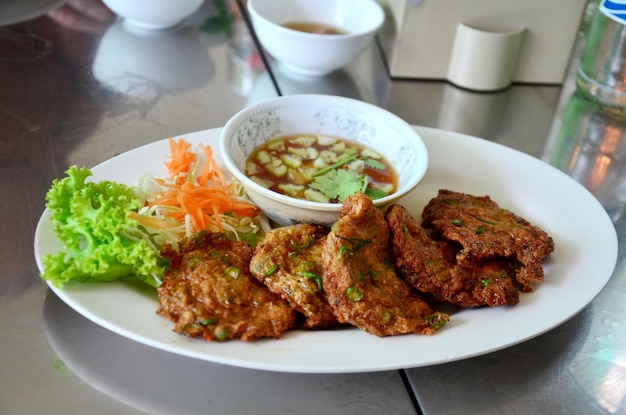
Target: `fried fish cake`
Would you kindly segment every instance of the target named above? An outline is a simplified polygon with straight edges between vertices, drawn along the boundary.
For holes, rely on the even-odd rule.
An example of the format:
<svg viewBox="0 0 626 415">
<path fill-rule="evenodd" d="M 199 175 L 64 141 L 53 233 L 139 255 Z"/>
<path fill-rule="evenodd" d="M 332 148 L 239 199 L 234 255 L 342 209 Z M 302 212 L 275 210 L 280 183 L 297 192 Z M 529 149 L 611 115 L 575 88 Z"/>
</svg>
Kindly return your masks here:
<svg viewBox="0 0 626 415">
<path fill-rule="evenodd" d="M 424 301 L 412 292 L 408 285 L 398 277 L 391 266 L 388 253 L 389 231 L 382 212 L 374 206 L 370 198 L 361 193 L 344 199 L 341 217 L 333 226 L 326 240 L 323 253 L 324 272 L 323 277 L 323 286 L 330 304 L 340 322 L 346 322 L 379 337 L 409 333 L 431 334 L 448 321 L 448 315 L 435 311 Z"/>
<path fill-rule="evenodd" d="M 339 324 L 324 295 L 322 277 L 323 271 L 322 252 L 326 236 L 328 232 L 322 227 L 310 224 L 297 224 L 271 230 L 257 246 L 250 264 L 250 270 L 253 276 L 266 285 L 271 291 L 285 299 L 296 310 L 304 316 L 303 327 L 310 328 L 330 327 Z"/>
<path fill-rule="evenodd" d="M 509 263 L 500 259 L 495 259 L 466 263 L 462 267 L 456 263 L 457 244 L 446 241 L 434 241 L 403 206 L 395 204 L 389 207 L 385 215 L 391 234 L 391 243 L 394 253 L 394 264 L 406 282 L 412 287 L 435 301 L 450 303 L 460 307 L 470 307 L 512 305 L 519 303 L 519 292 L 514 282 L 513 271 Z"/>
<path fill-rule="evenodd" d="M 278 296 L 272 293 L 249 273 L 249 264 L 254 249 L 244 242 L 234 242 L 221 233 L 202 232 L 182 241 L 177 252 L 170 247 L 164 248 L 162 255 L 170 260 L 170 267 L 163 277 L 162 283 L 158 290 L 159 302 L 157 313 L 169 319 L 175 323 L 174 331 L 192 337 L 201 337 L 208 341 L 236 339 L 251 341 L 265 337 L 280 338 L 283 332 L 292 327 L 295 321 L 295 313 L 289 305 Z"/>
<path fill-rule="evenodd" d="M 435 233 L 446 239 L 460 243 L 463 248 L 457 257 L 460 264 L 499 257 L 517 260 L 520 265 L 516 270 L 515 277 L 523 292 L 530 292 L 534 290 L 534 283 L 544 281 L 542 262 L 554 249 L 553 239 L 545 232 L 525 219 L 501 207 L 488 196 L 479 197 L 443 189 L 427 204 L 422 213 L 422 226 L 433 229 Z"/>
</svg>

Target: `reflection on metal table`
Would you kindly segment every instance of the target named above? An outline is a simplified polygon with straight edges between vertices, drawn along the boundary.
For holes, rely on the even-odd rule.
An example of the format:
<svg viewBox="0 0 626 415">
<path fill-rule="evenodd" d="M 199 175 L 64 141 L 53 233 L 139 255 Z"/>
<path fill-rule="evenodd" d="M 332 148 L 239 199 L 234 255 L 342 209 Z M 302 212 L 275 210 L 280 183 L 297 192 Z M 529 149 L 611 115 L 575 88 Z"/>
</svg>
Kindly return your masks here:
<svg viewBox="0 0 626 415">
<path fill-rule="evenodd" d="M 2 414 L 43 413 L 193 413 L 412 414 L 485 413 L 617 414 L 626 412 L 626 272 L 624 262 L 626 187 L 625 156 L 626 120 L 603 112 L 574 93 L 572 70 L 564 85 L 514 85 L 500 92 L 480 93 L 461 89 L 442 81 L 390 79 L 377 44 L 372 44 L 354 63 L 317 80 L 287 74 L 256 46 L 240 1 L 208 0 L 180 29 L 145 38 L 125 29 L 118 21 L 104 19 L 84 26 L 75 13 L 59 19 L 59 2 L 38 0 L 16 11 L 21 17 L 0 26 L 0 163 L 3 173 L 1 217 L 4 233 L 1 252 L 4 269 L 0 284 L 0 362 L 2 366 L 0 408 Z M 40 280 L 32 249 L 35 226 L 42 212 L 49 184 L 71 164 L 93 166 L 130 149 L 172 136 L 223 126 L 236 111 L 267 98 L 297 93 L 325 93 L 355 98 L 384 107 L 412 124 L 472 135 L 521 151 L 555 166 L 585 186 L 605 207 L 618 232 L 618 264 L 606 287 L 585 309 L 558 327 L 523 343 L 478 357 L 431 366 L 373 373 L 333 374 L 303 374 L 266 372 L 211 363 L 165 352 L 133 341 L 98 326 L 67 306 Z"/>
</svg>

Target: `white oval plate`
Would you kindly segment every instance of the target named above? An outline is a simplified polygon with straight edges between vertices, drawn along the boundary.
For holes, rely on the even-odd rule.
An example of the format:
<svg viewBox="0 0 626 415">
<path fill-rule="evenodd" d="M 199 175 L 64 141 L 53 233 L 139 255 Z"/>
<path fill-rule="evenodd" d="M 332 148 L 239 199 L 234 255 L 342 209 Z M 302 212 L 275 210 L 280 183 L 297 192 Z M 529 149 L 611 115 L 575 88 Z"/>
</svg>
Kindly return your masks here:
<svg viewBox="0 0 626 415">
<path fill-rule="evenodd" d="M 582 185 L 555 168 L 535 158 L 498 144 L 465 135 L 422 127 L 416 127 L 427 146 L 431 162 L 427 174 L 418 188 L 399 202 L 419 219 L 423 206 L 442 188 L 478 195 L 490 195 L 497 203 L 523 216 L 549 233 L 555 241 L 555 252 L 544 262 L 545 282 L 537 285 L 535 293 L 521 295 L 520 303 L 513 307 L 486 308 L 462 310 L 453 314 L 449 323 L 434 336 L 408 335 L 380 338 L 354 328 L 318 331 L 291 330 L 279 340 L 267 339 L 251 343 L 236 341 L 221 343 L 187 338 L 172 332 L 172 323 L 155 313 L 158 305 L 156 293 L 137 284 L 126 282 L 75 285 L 61 289 L 49 287 L 68 305 L 90 320 L 114 332 L 144 344 L 177 354 L 228 365 L 274 371 L 302 373 L 340 373 L 377 371 L 433 365 L 473 357 L 509 347 L 549 331 L 575 315 L 594 299 L 611 277 L 617 258 L 617 235 L 614 227 L 602 206 Z M 138 177 L 146 173 L 163 176 L 165 172 L 164 162 L 170 150 L 166 139 L 119 155 L 93 168 L 94 180 L 113 180 L 133 185 Z M 45 211 L 38 224 L 35 236 L 35 254 L 40 270 L 43 256 L 63 249 L 49 222 L 49 212 Z M 203 142 L 217 150 L 221 128 L 183 135 L 191 143 Z"/>
</svg>

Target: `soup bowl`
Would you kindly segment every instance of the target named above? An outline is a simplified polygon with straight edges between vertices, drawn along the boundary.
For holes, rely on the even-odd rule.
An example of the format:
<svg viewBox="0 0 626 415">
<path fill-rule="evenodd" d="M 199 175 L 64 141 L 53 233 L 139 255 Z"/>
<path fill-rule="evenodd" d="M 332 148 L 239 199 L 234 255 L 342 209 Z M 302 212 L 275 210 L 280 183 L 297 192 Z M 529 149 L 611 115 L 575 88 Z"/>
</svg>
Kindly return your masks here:
<svg viewBox="0 0 626 415">
<path fill-rule="evenodd" d="M 307 75 L 317 76 L 327 74 L 351 62 L 364 51 L 384 22 L 384 12 L 375 0 L 248 0 L 247 5 L 255 31 L 262 46 L 289 71 Z M 285 27 L 285 24 L 312 23 L 340 29 L 342 34 L 326 34 L 306 32 Z"/>
<path fill-rule="evenodd" d="M 202 6 L 204 0 L 179 0 L 175 1 L 169 0 L 102 0 L 106 6 L 120 17 L 124 18 L 125 24 L 134 27 L 151 30 L 157 30 L 170 28 L 177 25 L 184 19 L 190 16 Z"/>
<path fill-rule="evenodd" d="M 258 206 L 271 220 L 283 226 L 299 223 L 312 223 L 328 227 L 338 219 L 342 208 L 341 203 L 316 202 L 293 197 L 270 190 L 248 177 L 245 172 L 246 161 L 255 150 L 271 140 L 296 135 L 321 135 L 341 138 L 371 149 L 381 155 L 395 169 L 396 187 L 395 192 L 373 201 L 376 207 L 383 207 L 395 202 L 416 187 L 425 175 L 428 164 L 428 154 L 424 142 L 414 128 L 397 116 L 375 105 L 349 98 L 327 95 L 301 94 L 280 97 L 262 102 L 241 110 L 230 119 L 221 132 L 220 149 L 226 168 L 243 186 L 252 202 Z"/>
</svg>

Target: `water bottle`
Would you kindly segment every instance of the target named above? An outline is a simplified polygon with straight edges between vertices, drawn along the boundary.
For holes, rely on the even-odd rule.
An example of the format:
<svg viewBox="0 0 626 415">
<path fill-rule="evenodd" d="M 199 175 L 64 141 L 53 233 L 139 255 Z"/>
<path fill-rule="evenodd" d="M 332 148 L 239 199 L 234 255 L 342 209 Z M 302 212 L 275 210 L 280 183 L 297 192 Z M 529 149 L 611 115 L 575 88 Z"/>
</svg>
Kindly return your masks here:
<svg viewBox="0 0 626 415">
<path fill-rule="evenodd" d="M 622 113 L 626 112 L 626 0 L 601 0 L 592 21 L 588 31 L 578 70 L 577 83 L 578 90 L 599 105 L 610 111 Z"/>
<path fill-rule="evenodd" d="M 546 147 L 543 159 L 563 171 L 585 186 L 601 203 L 615 223 L 621 218 L 626 210 L 626 128 L 626 115 L 607 111 L 582 95 L 581 91 L 575 91 L 565 105 L 562 114 L 561 124 L 553 131 L 554 135 L 550 141 L 551 145 Z"/>
</svg>

